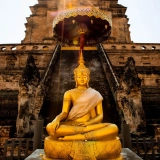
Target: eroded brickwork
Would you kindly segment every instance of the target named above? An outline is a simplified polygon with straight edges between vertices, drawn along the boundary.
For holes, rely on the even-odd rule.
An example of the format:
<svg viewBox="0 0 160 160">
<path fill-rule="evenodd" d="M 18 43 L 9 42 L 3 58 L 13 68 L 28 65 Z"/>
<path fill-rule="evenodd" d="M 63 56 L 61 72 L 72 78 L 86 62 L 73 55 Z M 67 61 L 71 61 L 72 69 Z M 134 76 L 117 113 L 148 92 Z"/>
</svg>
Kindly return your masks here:
<svg viewBox="0 0 160 160">
<path fill-rule="evenodd" d="M 90 6 L 99 8 L 105 11 L 110 11 L 112 14 L 112 32 L 111 36 L 108 41 L 112 42 L 129 43 L 131 42 L 129 28 L 128 19 L 126 15 L 125 16 L 126 9 L 127 8 L 123 6 L 119 4 L 118 5 L 118 0 L 110 1 L 105 1 L 101 0 L 101 1 L 97 0 L 89 1 L 80 0 L 80 1 L 76 0 L 68 1 L 64 0 L 56 1 L 47 0 L 43 1 L 40 0 L 39 3 L 31 7 L 30 7 L 32 14 L 31 16 L 27 18 L 27 23 L 25 24 L 26 28 L 26 34 L 24 39 L 21 43 L 42 43 L 51 39 L 53 44 L 54 40 L 53 35 L 53 30 L 52 26 L 53 20 L 58 13 L 66 9 L 76 7 L 85 7 Z"/>
</svg>

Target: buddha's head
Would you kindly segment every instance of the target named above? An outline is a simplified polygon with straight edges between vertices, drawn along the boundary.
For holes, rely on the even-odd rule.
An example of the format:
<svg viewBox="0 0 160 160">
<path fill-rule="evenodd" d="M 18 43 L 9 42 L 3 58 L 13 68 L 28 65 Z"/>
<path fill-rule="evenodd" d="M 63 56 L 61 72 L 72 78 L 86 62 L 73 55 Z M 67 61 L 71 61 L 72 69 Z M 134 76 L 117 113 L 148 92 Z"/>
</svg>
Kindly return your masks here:
<svg viewBox="0 0 160 160">
<path fill-rule="evenodd" d="M 80 52 L 79 61 L 79 65 L 74 71 L 74 78 L 76 82 L 76 87 L 80 86 L 84 86 L 89 87 L 90 73 L 90 71 L 84 64 L 83 54 L 81 50 Z"/>
</svg>

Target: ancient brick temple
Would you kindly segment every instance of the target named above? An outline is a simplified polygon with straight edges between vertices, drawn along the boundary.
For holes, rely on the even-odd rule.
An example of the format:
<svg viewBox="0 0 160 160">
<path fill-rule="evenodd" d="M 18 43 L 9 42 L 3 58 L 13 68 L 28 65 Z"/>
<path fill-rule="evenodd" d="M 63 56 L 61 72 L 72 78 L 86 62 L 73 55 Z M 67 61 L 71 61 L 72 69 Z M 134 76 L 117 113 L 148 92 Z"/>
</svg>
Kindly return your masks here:
<svg viewBox="0 0 160 160">
<path fill-rule="evenodd" d="M 64 0 L 38 0 L 38 4 L 30 7 L 32 14 L 27 19 L 25 36 L 20 44 L 0 44 L 0 126 L 13 126 L 15 133 L 17 129 L 20 134 L 25 134 L 33 131 L 35 120 L 39 118 L 44 119 L 44 125 L 49 122 L 61 111 L 63 95 L 65 91 L 74 87 L 73 69 L 77 67 L 77 63 L 79 46 L 73 45 L 69 45 L 59 42 L 56 38 L 53 31 L 53 21 L 57 14 L 66 8 L 69 3 L 64 3 Z M 84 57 L 86 66 L 90 68 L 91 72 L 91 77 L 90 86 L 94 88 L 100 92 L 104 98 L 103 104 L 104 112 L 104 121 L 116 123 L 119 127 L 122 119 L 127 119 L 131 113 L 137 121 L 136 115 L 140 115 L 140 120 L 144 124 L 136 130 L 143 131 L 152 127 L 152 134 L 160 134 L 158 130 L 160 126 L 160 64 L 160 44 L 152 43 L 135 43 L 131 40 L 127 15 L 125 13 L 127 8 L 119 4 L 117 0 L 90 0 L 90 3 L 87 3 L 83 0 L 71 0 L 72 5 L 85 6 L 93 6 L 111 13 L 112 27 L 110 38 L 99 45 L 86 45 L 84 48 Z M 124 83 L 129 88 L 125 90 Z M 140 109 L 135 108 L 138 106 Z M 132 64 L 130 65 L 130 59 Z"/>
</svg>

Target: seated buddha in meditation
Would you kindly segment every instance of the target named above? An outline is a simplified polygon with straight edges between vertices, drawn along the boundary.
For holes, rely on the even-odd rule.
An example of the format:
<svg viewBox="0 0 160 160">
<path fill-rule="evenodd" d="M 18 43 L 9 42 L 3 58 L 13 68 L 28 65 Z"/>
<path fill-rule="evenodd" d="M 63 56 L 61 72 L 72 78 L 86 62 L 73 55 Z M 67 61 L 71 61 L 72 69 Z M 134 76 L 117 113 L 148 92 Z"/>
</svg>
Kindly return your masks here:
<svg viewBox="0 0 160 160">
<path fill-rule="evenodd" d="M 84 65 L 83 55 L 81 50 L 79 60 L 79 65 L 74 71 L 74 76 L 76 83 L 76 88 L 66 91 L 64 95 L 62 111 L 52 122 L 48 124 L 46 128 L 48 133 L 52 138 L 52 139 L 64 141 L 75 140 L 85 140 L 89 141 L 98 140 L 115 140 L 118 132 L 118 128 L 115 124 L 107 123 L 101 123 L 103 119 L 103 115 L 102 102 L 103 98 L 99 92 L 89 87 L 89 80 L 90 72 L 88 68 Z"/>
</svg>

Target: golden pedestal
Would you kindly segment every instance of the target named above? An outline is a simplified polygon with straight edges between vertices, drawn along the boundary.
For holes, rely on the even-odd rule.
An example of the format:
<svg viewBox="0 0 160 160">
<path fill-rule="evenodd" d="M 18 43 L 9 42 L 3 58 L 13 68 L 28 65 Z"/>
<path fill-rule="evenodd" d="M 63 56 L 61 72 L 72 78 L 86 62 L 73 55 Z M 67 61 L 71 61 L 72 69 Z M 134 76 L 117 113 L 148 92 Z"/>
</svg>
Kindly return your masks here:
<svg viewBox="0 0 160 160">
<path fill-rule="evenodd" d="M 114 140 L 92 141 L 59 141 L 54 140 L 50 137 L 46 137 L 44 143 L 44 149 L 45 155 L 43 156 L 43 160 L 66 159 L 64 160 L 103 160 L 101 159 L 110 160 L 123 160 L 123 158 L 121 155 L 121 150 L 122 148 L 121 143 L 118 137 Z"/>
</svg>

